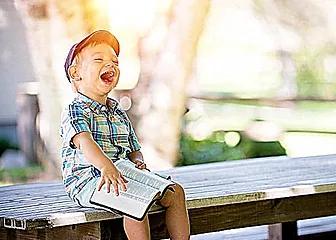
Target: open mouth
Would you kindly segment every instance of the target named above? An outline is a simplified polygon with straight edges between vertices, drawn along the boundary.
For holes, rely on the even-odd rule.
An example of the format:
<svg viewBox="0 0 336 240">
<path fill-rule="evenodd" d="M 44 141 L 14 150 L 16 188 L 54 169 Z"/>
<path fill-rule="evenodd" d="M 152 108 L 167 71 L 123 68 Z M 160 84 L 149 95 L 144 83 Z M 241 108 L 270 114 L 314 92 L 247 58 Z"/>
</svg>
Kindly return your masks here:
<svg viewBox="0 0 336 240">
<path fill-rule="evenodd" d="M 114 76 L 115 76 L 115 72 L 113 71 L 108 71 L 104 72 L 101 76 L 100 74 L 100 79 L 104 82 L 109 83 L 113 82 Z"/>
</svg>

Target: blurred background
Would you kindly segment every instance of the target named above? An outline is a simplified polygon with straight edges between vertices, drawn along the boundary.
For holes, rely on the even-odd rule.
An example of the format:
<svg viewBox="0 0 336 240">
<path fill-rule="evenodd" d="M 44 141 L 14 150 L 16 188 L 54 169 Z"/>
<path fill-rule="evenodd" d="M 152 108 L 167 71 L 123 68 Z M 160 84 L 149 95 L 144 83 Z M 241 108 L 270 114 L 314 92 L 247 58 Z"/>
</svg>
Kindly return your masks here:
<svg viewBox="0 0 336 240">
<path fill-rule="evenodd" d="M 24 182 L 60 179 L 61 170 L 59 126 L 61 110 L 74 96 L 63 69 L 64 60 L 71 45 L 96 29 L 109 29 L 121 42 L 120 64 L 121 76 L 118 87 L 111 95 L 119 101 L 130 117 L 139 138 L 147 165 L 154 170 L 162 170 L 177 166 L 268 156 L 286 155 L 295 157 L 335 153 L 336 135 L 336 24 L 336 0 L 199 0 L 124 0 L 0 0 L 0 185 Z"/>
</svg>

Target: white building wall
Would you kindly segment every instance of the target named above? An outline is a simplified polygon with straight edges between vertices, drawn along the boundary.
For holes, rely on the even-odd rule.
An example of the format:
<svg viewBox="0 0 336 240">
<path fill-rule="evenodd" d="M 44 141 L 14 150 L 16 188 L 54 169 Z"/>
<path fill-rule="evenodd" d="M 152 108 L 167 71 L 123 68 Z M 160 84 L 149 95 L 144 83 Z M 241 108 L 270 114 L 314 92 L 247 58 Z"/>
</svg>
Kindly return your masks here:
<svg viewBox="0 0 336 240">
<path fill-rule="evenodd" d="M 14 4 L 14 0 L 1 0 L 0 3 L 0 138 L 16 139 L 16 132 L 15 127 L 17 122 L 18 108 L 16 100 L 16 95 L 22 83 L 33 81 L 35 81 L 32 65 L 30 58 L 28 46 L 26 39 L 25 30 L 24 26 Z"/>
</svg>

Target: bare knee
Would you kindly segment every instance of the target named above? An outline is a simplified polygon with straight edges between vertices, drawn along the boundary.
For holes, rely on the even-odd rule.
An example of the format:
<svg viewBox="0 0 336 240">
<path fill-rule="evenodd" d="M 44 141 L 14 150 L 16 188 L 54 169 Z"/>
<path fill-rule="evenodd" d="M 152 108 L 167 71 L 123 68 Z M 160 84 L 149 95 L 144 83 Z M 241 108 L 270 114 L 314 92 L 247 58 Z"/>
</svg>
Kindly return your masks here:
<svg viewBox="0 0 336 240">
<path fill-rule="evenodd" d="M 176 184 L 172 186 L 172 189 L 167 190 L 163 198 L 160 200 L 160 204 L 166 207 L 168 207 L 175 203 L 180 204 L 180 203 L 185 201 L 185 192 L 182 186 L 178 184 Z"/>
<path fill-rule="evenodd" d="M 179 197 L 185 199 L 185 192 L 183 188 L 180 184 L 176 184 L 173 186 L 175 197 Z"/>
</svg>

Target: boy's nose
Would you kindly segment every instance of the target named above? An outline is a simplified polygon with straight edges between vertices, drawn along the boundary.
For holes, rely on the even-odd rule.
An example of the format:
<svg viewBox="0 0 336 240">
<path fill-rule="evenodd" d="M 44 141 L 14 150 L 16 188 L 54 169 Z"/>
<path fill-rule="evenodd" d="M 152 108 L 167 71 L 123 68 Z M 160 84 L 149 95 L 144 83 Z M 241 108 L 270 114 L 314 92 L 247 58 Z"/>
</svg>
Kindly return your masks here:
<svg viewBox="0 0 336 240">
<path fill-rule="evenodd" d="M 112 61 L 108 61 L 105 65 L 106 67 L 110 67 L 114 65 L 113 64 Z"/>
<path fill-rule="evenodd" d="M 117 68 L 118 65 L 112 61 L 108 61 L 105 65 L 105 67 L 109 68 L 113 68 L 113 69 Z"/>
</svg>

